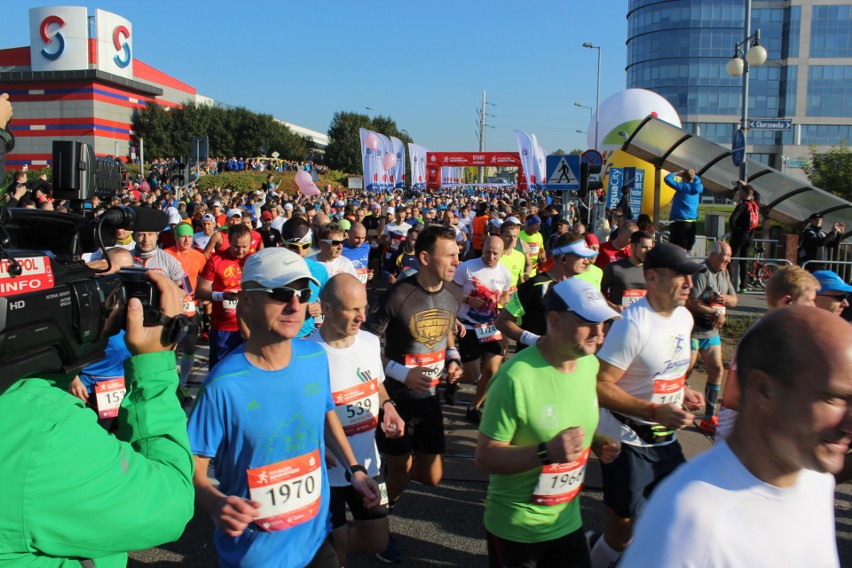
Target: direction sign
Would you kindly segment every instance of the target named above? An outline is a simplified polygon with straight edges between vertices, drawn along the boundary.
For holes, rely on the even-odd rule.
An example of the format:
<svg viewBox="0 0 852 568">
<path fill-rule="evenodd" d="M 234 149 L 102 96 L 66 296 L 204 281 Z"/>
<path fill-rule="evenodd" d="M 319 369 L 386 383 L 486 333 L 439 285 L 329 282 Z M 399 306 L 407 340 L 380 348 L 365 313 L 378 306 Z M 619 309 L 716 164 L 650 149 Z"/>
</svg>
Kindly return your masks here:
<svg viewBox="0 0 852 568">
<path fill-rule="evenodd" d="M 735 131 L 732 142 L 732 151 L 731 158 L 734 166 L 739 167 L 743 161 L 745 156 L 745 148 L 746 144 L 745 139 L 745 133 L 741 128 Z"/>
<path fill-rule="evenodd" d="M 575 154 L 570 155 L 548 155 L 546 161 L 546 173 L 547 175 L 546 186 L 548 190 L 580 190 L 580 156 Z"/>
<path fill-rule="evenodd" d="M 591 165 L 603 165 L 603 157 L 601 153 L 593 149 L 589 149 L 582 153 L 581 158 L 581 163 L 587 163 Z"/>
<path fill-rule="evenodd" d="M 749 121 L 749 128 L 757 130 L 775 130 L 784 131 L 791 130 L 792 126 L 792 120 L 773 120 L 757 119 Z"/>
</svg>

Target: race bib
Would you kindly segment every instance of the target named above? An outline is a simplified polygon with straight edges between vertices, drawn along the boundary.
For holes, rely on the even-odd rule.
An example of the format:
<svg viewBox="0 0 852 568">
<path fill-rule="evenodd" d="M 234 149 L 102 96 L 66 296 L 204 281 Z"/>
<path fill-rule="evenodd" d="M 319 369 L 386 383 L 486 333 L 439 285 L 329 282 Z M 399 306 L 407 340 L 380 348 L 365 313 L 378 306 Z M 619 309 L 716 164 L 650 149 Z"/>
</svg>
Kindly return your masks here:
<svg viewBox="0 0 852 568">
<path fill-rule="evenodd" d="M 440 382 L 440 376 L 444 367 L 445 351 L 423 354 L 405 354 L 405 365 L 408 368 L 423 367 L 428 367 L 426 373 L 431 379 L 430 388 L 437 386 Z"/>
<path fill-rule="evenodd" d="M 379 506 L 384 506 L 388 505 L 389 501 L 387 490 L 386 482 L 380 482 L 379 486 L 381 497 L 380 501 Z"/>
<path fill-rule="evenodd" d="M 186 296 L 183 301 L 183 308 L 184 314 L 190 317 L 194 315 L 196 311 L 196 307 L 195 300 L 190 296 Z"/>
<path fill-rule="evenodd" d="M 230 300 L 224 299 L 222 302 L 223 309 L 227 312 L 235 313 L 238 301 L 239 300 Z"/>
<path fill-rule="evenodd" d="M 553 464 L 543 467 L 532 496 L 531 502 L 536 505 L 553 506 L 568 502 L 575 498 L 579 493 L 582 487 L 590 451 L 588 447 L 577 461 L 565 464 Z"/>
<path fill-rule="evenodd" d="M 684 394 L 685 376 L 672 379 L 654 379 L 654 392 L 650 401 L 657 404 L 674 404 L 678 406 L 682 404 Z"/>
<path fill-rule="evenodd" d="M 481 324 L 477 325 L 474 325 L 474 330 L 479 343 L 485 343 L 502 340 L 503 336 L 494 324 Z"/>
<path fill-rule="evenodd" d="M 320 315 L 314 316 L 314 324 L 316 328 L 317 328 L 321 327 L 324 321 L 324 315 L 322 314 L 318 314 Z"/>
<path fill-rule="evenodd" d="M 125 381 L 124 377 L 117 377 L 109 380 L 98 382 L 95 387 L 96 401 L 99 419 L 113 418 L 117 417 L 120 405 L 126 393 Z"/>
<path fill-rule="evenodd" d="M 260 529 L 269 532 L 288 529 L 311 520 L 317 515 L 320 507 L 322 483 L 321 457 L 318 448 L 311 453 L 285 460 L 266 466 L 246 470 L 251 499 L 260 503 L 259 516 L 254 522 Z"/>
<path fill-rule="evenodd" d="M 357 268 L 356 271 L 356 275 L 358 279 L 362 284 L 367 285 L 369 278 L 369 273 L 368 269 L 364 268 Z"/>
<path fill-rule="evenodd" d="M 622 297 L 621 305 L 626 308 L 627 307 L 638 301 L 646 295 L 647 290 L 624 290 Z"/>
<path fill-rule="evenodd" d="M 536 243 L 528 243 L 529 252 L 530 256 L 536 256 L 539 252 L 539 245 Z"/>
<path fill-rule="evenodd" d="M 378 379 L 373 380 L 355 385 L 343 390 L 334 392 L 333 397 L 335 408 L 346 435 L 350 436 L 375 429 L 378 424 L 379 399 L 378 390 Z"/>
</svg>

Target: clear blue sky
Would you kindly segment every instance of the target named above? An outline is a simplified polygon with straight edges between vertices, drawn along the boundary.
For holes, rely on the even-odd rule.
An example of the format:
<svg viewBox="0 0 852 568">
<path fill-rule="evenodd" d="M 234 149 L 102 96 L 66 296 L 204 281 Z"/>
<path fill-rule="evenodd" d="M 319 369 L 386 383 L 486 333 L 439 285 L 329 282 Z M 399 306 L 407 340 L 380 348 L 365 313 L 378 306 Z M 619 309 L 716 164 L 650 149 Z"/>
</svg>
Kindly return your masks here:
<svg viewBox="0 0 852 568">
<path fill-rule="evenodd" d="M 586 132 L 590 110 L 574 106 L 575 100 L 592 107 L 595 100 L 597 51 L 581 47 L 585 41 L 602 46 L 601 101 L 625 88 L 627 0 L 566 1 L 518 0 L 376 0 L 369 2 L 342 0 L 304 2 L 247 0 L 236 2 L 211 1 L 203 2 L 150 0 L 52 3 L 29 0 L 16 0 L 5 7 L 0 49 L 29 45 L 28 8 L 55 5 L 86 5 L 91 16 L 98 7 L 121 15 L 133 23 L 133 57 L 195 87 L 200 94 L 326 133 L 334 111 L 349 111 L 390 116 L 419 143 L 435 150 L 478 150 L 475 123 L 483 89 L 487 92 L 488 110 L 487 151 L 517 151 L 513 129 L 535 133 L 545 150 L 586 148 Z"/>
</svg>

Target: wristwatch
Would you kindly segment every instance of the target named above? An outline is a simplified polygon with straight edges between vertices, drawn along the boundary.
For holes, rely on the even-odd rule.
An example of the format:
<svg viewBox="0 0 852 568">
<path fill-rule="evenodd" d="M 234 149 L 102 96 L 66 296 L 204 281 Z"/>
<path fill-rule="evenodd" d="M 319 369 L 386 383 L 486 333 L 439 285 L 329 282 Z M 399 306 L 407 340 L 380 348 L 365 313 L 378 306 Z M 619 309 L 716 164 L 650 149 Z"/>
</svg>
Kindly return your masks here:
<svg viewBox="0 0 852 568">
<path fill-rule="evenodd" d="M 360 472 L 368 475 L 367 469 L 363 466 L 359 464 L 355 464 L 345 469 L 344 474 L 345 478 L 348 483 L 351 483 L 353 474 L 357 472 Z"/>
<path fill-rule="evenodd" d="M 15 143 L 15 137 L 10 131 L 6 129 L 0 128 L 0 138 L 5 142 L 6 148 L 6 152 L 9 153 L 14 149 Z"/>
</svg>

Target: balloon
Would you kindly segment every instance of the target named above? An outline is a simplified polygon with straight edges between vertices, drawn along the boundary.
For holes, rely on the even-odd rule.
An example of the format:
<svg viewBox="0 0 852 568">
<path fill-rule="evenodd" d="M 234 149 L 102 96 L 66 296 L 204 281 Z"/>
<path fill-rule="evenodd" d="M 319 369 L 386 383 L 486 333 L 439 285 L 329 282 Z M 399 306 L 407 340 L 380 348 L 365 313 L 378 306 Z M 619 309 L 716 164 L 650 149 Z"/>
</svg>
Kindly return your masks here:
<svg viewBox="0 0 852 568">
<path fill-rule="evenodd" d="M 617 150 L 611 155 L 607 161 L 607 169 L 612 168 L 618 168 L 633 167 L 645 171 L 641 212 L 649 215 L 653 217 L 654 197 L 654 166 L 647 162 L 639 159 L 621 150 Z M 664 170 L 661 173 L 660 205 L 661 209 L 670 203 L 674 195 L 674 190 L 664 183 L 663 178 L 670 173 Z M 607 175 L 604 185 L 605 190 L 609 187 L 609 175 Z"/>
<path fill-rule="evenodd" d="M 300 171 L 295 174 L 295 182 L 300 189 L 313 185 L 313 180 L 311 174 L 306 171 Z"/>
<path fill-rule="evenodd" d="M 625 138 L 618 132 L 622 132 L 629 136 L 643 119 L 652 114 L 658 118 L 681 128 L 681 122 L 677 113 L 674 108 L 665 98 L 654 92 L 642 89 L 628 89 L 611 96 L 601 103 L 596 115 L 591 117 L 587 131 L 587 142 L 589 149 L 594 147 L 595 137 L 594 133 L 596 116 L 601 116 L 598 125 L 599 130 L 597 150 L 602 152 L 620 150 Z"/>
<path fill-rule="evenodd" d="M 377 150 L 379 147 L 379 140 L 378 136 L 374 133 L 370 132 L 365 138 L 364 142 L 366 147 L 372 150 Z"/>
<path fill-rule="evenodd" d="M 391 170 L 397 163 L 397 158 L 395 154 L 389 153 L 384 156 L 382 162 L 383 168 L 386 170 Z"/>
<path fill-rule="evenodd" d="M 301 193 L 307 197 L 310 197 L 320 195 L 320 191 L 318 187 L 311 181 L 306 185 L 299 187 Z"/>
</svg>

